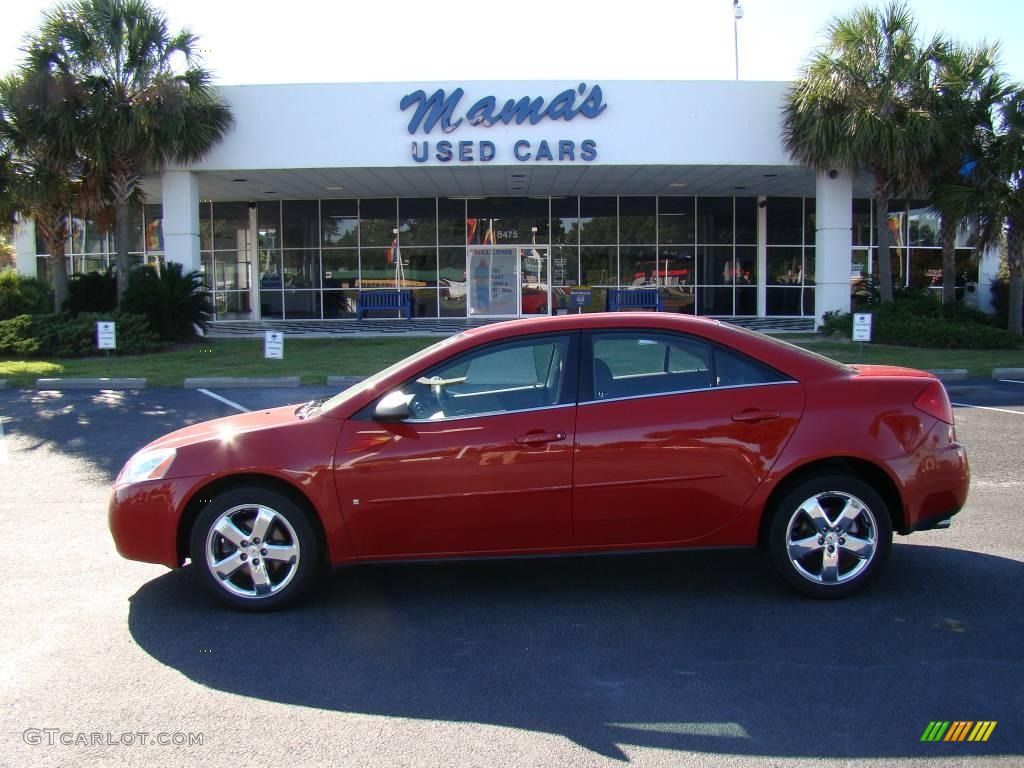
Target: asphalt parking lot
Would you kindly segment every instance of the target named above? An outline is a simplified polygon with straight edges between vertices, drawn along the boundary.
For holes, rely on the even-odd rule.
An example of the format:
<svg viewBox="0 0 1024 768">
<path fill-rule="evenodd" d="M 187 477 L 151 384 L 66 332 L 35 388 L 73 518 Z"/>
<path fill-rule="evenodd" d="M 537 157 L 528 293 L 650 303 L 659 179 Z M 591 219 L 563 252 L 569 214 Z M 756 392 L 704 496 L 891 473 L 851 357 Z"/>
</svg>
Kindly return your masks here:
<svg viewBox="0 0 1024 768">
<path fill-rule="evenodd" d="M 973 471 L 970 498 L 951 529 L 898 537 L 886 572 L 866 593 L 839 603 L 799 599 L 772 576 L 754 552 L 711 552 L 596 558 L 368 567 L 338 571 L 315 597 L 293 611 L 263 615 L 233 614 L 196 591 L 188 573 L 123 560 L 116 554 L 105 523 L 108 486 L 126 458 L 150 439 L 190 422 L 331 394 L 324 388 L 203 392 L 165 389 L 130 392 L 0 392 L 0 513 L 6 529 L 0 593 L 0 766 L 75 765 L 593 766 L 598 765 L 1021 765 L 1024 744 L 1024 383 L 971 381 L 948 385 Z M 997 721 L 988 742 L 920 742 L 933 720 Z"/>
</svg>

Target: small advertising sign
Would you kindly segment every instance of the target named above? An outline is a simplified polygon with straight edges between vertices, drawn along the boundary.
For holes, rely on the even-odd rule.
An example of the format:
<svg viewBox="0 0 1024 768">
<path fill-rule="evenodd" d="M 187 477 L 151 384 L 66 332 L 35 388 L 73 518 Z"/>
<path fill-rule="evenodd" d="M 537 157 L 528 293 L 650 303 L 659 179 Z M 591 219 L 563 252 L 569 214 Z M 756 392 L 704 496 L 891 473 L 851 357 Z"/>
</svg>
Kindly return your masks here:
<svg viewBox="0 0 1024 768">
<path fill-rule="evenodd" d="M 283 332 L 266 331 L 265 334 L 265 348 L 264 355 L 266 359 L 283 359 L 283 352 L 284 336 Z"/>
<path fill-rule="evenodd" d="M 97 345 L 97 349 L 116 349 L 116 335 L 115 322 L 107 321 L 101 321 L 96 323 Z"/>
<path fill-rule="evenodd" d="M 853 326 L 852 341 L 871 341 L 872 317 L 871 313 L 855 313 L 853 316 Z"/>
<path fill-rule="evenodd" d="M 590 305 L 592 300 L 592 293 L 589 288 L 577 287 L 571 288 L 570 303 L 572 307 L 579 308 L 585 307 Z"/>
</svg>

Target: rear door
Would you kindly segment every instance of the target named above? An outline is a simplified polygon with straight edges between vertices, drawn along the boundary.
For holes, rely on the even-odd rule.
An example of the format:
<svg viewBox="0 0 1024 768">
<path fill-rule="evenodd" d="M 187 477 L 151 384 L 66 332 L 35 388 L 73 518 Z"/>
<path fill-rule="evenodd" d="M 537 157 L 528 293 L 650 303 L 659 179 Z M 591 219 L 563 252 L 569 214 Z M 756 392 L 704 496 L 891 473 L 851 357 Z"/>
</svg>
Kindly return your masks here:
<svg viewBox="0 0 1024 768">
<path fill-rule="evenodd" d="M 732 520 L 763 479 L 791 435 L 803 409 L 803 387 L 759 362 L 698 338 L 661 331 L 633 330 L 584 334 L 581 385 L 577 422 L 574 470 L 574 533 L 576 547 L 590 547 L 697 542 Z"/>
</svg>

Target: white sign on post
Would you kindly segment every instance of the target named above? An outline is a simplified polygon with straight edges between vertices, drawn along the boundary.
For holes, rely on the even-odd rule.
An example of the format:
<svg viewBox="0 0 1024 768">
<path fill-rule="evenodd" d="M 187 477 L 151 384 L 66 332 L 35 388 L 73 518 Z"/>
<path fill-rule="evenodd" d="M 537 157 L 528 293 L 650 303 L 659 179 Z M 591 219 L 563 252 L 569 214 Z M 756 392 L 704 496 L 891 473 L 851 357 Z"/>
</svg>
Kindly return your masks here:
<svg viewBox="0 0 1024 768">
<path fill-rule="evenodd" d="M 852 341 L 871 341 L 872 317 L 871 313 L 855 313 L 853 316 L 853 326 Z"/>
<path fill-rule="evenodd" d="M 265 348 L 264 355 L 266 359 L 283 359 L 283 350 L 284 336 L 283 332 L 266 331 L 265 334 Z"/>
<path fill-rule="evenodd" d="M 97 349 L 116 349 L 116 335 L 115 322 L 109 321 L 101 321 L 96 323 L 97 345 Z"/>
</svg>

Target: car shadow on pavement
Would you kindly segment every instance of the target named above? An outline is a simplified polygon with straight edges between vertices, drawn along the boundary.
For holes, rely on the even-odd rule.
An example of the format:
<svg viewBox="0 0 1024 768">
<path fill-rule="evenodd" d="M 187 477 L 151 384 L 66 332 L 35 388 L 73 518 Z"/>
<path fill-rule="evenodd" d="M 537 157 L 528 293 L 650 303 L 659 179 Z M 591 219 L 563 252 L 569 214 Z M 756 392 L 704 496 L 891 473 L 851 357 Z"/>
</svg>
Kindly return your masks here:
<svg viewBox="0 0 1024 768">
<path fill-rule="evenodd" d="M 788 592 L 752 552 L 728 551 L 610 557 L 357 567 L 338 571 L 318 593 L 296 609 L 272 614 L 243 614 L 220 608 L 199 591 L 188 571 L 169 573 L 142 586 L 131 599 L 129 629 L 140 646 L 157 660 L 210 688 L 271 701 L 352 713 L 489 724 L 559 734 L 606 757 L 626 759 L 619 745 L 780 757 L 910 757 L 1021 753 L 1019 700 L 1024 655 L 1023 564 L 1011 559 L 944 548 L 899 544 L 883 577 L 864 594 L 842 601 L 812 601 Z M 930 720 L 999 720 L 988 743 L 923 743 L 919 740 Z"/>
</svg>

